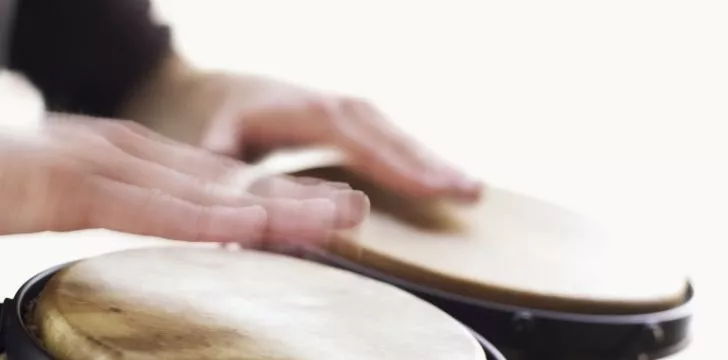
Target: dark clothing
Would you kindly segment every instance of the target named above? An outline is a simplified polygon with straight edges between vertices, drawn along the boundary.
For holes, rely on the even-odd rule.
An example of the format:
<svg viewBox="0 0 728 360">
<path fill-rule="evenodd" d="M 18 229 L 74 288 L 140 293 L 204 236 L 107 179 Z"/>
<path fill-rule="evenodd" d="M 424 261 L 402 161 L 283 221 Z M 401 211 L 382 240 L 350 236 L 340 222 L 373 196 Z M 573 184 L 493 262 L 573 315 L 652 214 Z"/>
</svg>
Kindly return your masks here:
<svg viewBox="0 0 728 360">
<path fill-rule="evenodd" d="M 4 69 L 6 66 L 9 48 L 8 43 L 10 39 L 10 31 L 15 13 L 16 0 L 0 0 L 0 70 Z"/>
<path fill-rule="evenodd" d="M 50 110 L 61 111 L 108 117 L 114 116 L 121 103 L 135 86 L 171 51 L 171 38 L 169 29 L 154 22 L 151 16 L 150 0 L 16 0 L 17 4 L 9 44 L 9 67 L 26 75 L 43 92 Z"/>
</svg>

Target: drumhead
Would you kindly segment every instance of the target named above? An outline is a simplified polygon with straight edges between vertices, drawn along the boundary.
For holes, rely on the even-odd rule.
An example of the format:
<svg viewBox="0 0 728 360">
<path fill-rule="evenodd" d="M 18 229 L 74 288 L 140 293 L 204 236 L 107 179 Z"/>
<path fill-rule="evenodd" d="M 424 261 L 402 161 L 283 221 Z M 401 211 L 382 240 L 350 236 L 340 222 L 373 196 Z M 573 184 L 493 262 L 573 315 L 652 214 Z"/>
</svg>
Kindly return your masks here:
<svg viewBox="0 0 728 360">
<path fill-rule="evenodd" d="M 469 330 L 440 310 L 397 288 L 351 273 L 311 262 L 273 254 L 252 251 L 232 252 L 214 249 L 163 247 L 122 251 L 75 262 L 54 275 L 46 285 L 37 301 L 32 320 L 43 345 L 58 359 L 134 358 L 143 359 L 216 359 L 223 358 L 310 359 L 429 359 L 484 360 L 486 354 Z"/>
<path fill-rule="evenodd" d="M 689 280 L 676 264 L 662 257 L 658 249 L 646 254 L 642 248 L 621 239 L 611 237 L 602 227 L 579 215 L 549 203 L 505 189 L 489 188 L 480 203 L 469 207 L 443 203 L 416 201 L 399 197 L 340 170 L 327 169 L 313 171 L 305 174 L 347 181 L 368 194 L 374 210 L 368 220 L 354 236 L 343 236 L 331 245 L 329 250 L 363 265 L 417 283 L 475 298 L 531 308 L 593 314 L 624 314 L 653 312 L 671 308 L 684 302 Z"/>
</svg>

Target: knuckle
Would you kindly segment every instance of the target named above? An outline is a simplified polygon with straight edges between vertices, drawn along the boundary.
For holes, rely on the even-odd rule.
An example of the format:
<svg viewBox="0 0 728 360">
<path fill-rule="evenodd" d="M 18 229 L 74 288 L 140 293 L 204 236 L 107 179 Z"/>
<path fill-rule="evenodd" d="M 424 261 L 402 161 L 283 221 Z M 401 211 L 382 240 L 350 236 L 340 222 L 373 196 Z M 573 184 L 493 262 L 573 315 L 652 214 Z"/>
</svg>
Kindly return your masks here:
<svg viewBox="0 0 728 360">
<path fill-rule="evenodd" d="M 307 101 L 305 106 L 312 119 L 322 122 L 327 127 L 336 132 L 339 132 L 345 130 L 346 124 L 344 113 L 344 109 L 340 101 L 322 97 L 316 97 Z"/>
<path fill-rule="evenodd" d="M 329 118 L 336 113 L 336 104 L 324 98 L 316 97 L 311 99 L 306 100 L 305 104 L 305 108 L 316 117 L 323 118 Z"/>
<path fill-rule="evenodd" d="M 352 123 L 365 118 L 362 114 L 374 113 L 374 109 L 368 100 L 357 97 L 346 96 L 344 97 L 336 97 L 332 98 L 322 97 L 309 101 L 309 108 L 317 118 L 322 118 L 334 131 L 343 132 L 347 132 L 351 129 Z"/>
</svg>

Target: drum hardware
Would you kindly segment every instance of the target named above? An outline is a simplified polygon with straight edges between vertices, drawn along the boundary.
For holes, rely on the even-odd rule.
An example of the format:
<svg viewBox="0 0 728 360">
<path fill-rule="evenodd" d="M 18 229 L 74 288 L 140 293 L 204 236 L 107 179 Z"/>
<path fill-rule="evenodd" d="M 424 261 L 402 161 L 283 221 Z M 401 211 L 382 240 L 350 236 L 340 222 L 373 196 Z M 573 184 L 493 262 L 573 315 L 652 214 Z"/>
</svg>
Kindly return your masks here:
<svg viewBox="0 0 728 360">
<path fill-rule="evenodd" d="M 316 248 L 304 247 L 305 258 L 355 272 L 399 287 L 439 307 L 490 341 L 510 357 L 512 352 L 518 360 L 552 360 L 654 360 L 677 352 L 687 346 L 693 294 L 693 289 L 689 286 L 683 306 L 657 313 L 629 315 L 602 315 L 576 314 L 536 309 L 525 309 L 520 307 L 475 299 L 403 280 Z"/>
<path fill-rule="evenodd" d="M 511 329 L 515 347 L 520 354 L 519 359 L 542 359 L 547 358 L 560 359 L 561 355 L 552 352 L 547 345 L 537 337 L 536 321 L 533 315 L 527 311 L 514 313 Z M 650 354 L 644 351 L 645 348 L 660 348 L 665 338 L 664 330 L 660 324 L 648 323 L 640 327 L 630 339 L 623 346 L 618 347 L 622 349 L 621 354 L 614 356 L 614 360 L 649 360 L 653 359 Z"/>
<path fill-rule="evenodd" d="M 633 337 L 630 343 L 626 344 L 624 347 L 625 350 L 620 359 L 627 360 L 651 360 L 650 354 L 642 350 L 645 348 L 661 348 L 665 339 L 665 333 L 663 327 L 659 324 L 653 323 L 649 323 L 643 325 L 636 333 Z"/>
</svg>

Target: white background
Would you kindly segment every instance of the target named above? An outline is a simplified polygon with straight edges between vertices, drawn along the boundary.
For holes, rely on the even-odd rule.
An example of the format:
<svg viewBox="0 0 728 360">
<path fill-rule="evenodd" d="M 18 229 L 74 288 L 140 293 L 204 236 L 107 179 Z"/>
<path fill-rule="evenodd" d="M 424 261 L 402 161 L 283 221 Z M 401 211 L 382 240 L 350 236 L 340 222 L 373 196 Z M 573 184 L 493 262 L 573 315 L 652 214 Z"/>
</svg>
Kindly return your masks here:
<svg viewBox="0 0 728 360">
<path fill-rule="evenodd" d="M 698 285 L 699 303 L 695 346 L 675 359 L 707 359 L 721 356 L 709 351 L 721 334 L 718 321 L 723 300 L 721 273 L 725 273 L 728 208 L 728 141 L 728 3 L 724 1 L 465 1 L 235 0 L 158 0 L 161 15 L 174 23 L 180 50 L 200 66 L 268 74 L 319 87 L 368 97 L 405 128 L 445 156 L 494 185 L 504 186 L 545 198 L 595 217 L 630 239 L 655 248 L 654 256 L 681 255 Z M 0 252 L 12 251 L 27 260 L 42 247 L 47 253 L 5 279 L 2 288 L 8 294 L 32 273 L 57 261 L 128 246 L 130 242 L 59 239 L 33 237 L 11 237 L 0 242 Z"/>
</svg>

